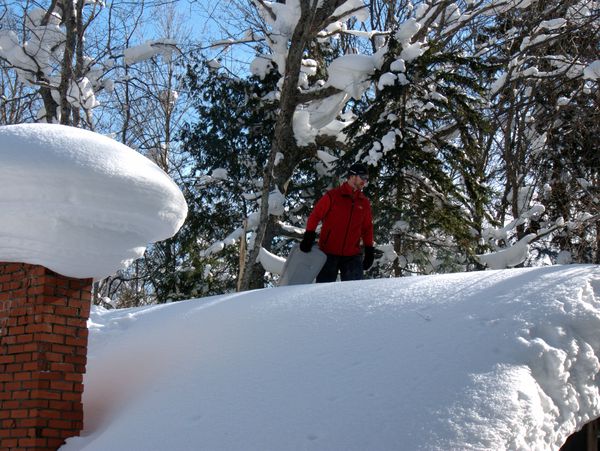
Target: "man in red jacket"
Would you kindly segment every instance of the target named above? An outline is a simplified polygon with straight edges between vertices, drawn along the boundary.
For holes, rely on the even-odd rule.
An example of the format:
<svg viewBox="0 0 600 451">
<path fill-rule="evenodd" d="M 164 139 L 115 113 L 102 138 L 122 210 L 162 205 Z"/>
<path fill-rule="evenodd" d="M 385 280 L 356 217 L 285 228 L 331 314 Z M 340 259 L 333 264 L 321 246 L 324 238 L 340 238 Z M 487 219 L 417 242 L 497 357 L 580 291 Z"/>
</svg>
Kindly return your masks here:
<svg viewBox="0 0 600 451">
<path fill-rule="evenodd" d="M 321 221 L 322 225 L 319 237 L 319 247 L 327 256 L 326 262 L 316 279 L 316 283 L 336 281 L 339 272 L 342 281 L 362 279 L 363 272 L 372 266 L 374 259 L 373 226 L 371 208 L 368 198 L 361 192 L 368 181 L 367 167 L 357 162 L 349 168 L 347 181 L 340 186 L 329 191 L 318 201 L 308 219 L 306 228 L 300 248 L 303 252 L 310 252 L 316 237 L 316 228 Z M 364 260 L 361 250 L 361 239 L 364 246 Z"/>
</svg>

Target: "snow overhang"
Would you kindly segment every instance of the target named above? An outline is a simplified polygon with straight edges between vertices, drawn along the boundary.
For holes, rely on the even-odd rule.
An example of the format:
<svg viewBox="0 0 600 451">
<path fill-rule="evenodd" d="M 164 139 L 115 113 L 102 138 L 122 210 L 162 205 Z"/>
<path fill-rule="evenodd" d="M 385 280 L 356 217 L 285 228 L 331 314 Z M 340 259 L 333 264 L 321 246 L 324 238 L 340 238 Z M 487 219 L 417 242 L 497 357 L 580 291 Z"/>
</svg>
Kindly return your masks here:
<svg viewBox="0 0 600 451">
<path fill-rule="evenodd" d="M 150 160 L 128 147 L 108 137 L 86 130 L 55 124 L 21 124 L 0 127 L 0 260 L 38 264 L 69 277 L 99 279 L 114 273 L 142 255 L 147 244 L 166 239 L 174 235 L 182 225 L 187 214 L 187 205 L 182 193 L 169 176 Z"/>
</svg>

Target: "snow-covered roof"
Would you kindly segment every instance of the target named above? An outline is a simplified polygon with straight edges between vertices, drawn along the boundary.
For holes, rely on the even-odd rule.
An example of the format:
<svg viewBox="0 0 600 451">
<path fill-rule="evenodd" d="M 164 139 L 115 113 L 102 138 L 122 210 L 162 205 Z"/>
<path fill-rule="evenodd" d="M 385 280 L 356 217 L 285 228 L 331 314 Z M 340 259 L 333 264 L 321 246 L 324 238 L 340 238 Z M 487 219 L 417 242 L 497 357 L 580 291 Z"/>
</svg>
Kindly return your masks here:
<svg viewBox="0 0 600 451">
<path fill-rule="evenodd" d="M 273 288 L 150 307 L 121 310 L 94 309 L 90 323 L 90 342 L 84 395 L 85 429 L 81 437 L 69 439 L 61 451 L 126 450 L 330 450 L 557 450 L 571 433 L 600 415 L 599 373 L 600 333 L 600 266 L 571 265 Z"/>
<path fill-rule="evenodd" d="M 158 166 L 134 150 L 107 137 L 85 130 L 54 124 L 22 124 L 0 127 L 0 261 L 9 261 L 39 264 L 67 276 L 81 278 L 99 278 L 112 274 L 132 260 L 142 256 L 147 244 L 165 239 L 175 234 L 182 224 L 187 214 L 187 205 L 179 188 Z"/>
</svg>

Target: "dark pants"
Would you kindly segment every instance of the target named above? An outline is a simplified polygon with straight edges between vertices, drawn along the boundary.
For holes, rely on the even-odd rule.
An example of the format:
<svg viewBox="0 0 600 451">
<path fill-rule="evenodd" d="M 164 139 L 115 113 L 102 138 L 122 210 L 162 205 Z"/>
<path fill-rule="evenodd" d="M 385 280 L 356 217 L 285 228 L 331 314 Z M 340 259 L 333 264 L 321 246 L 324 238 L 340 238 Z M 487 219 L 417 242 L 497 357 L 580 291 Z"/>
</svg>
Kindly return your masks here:
<svg viewBox="0 0 600 451">
<path fill-rule="evenodd" d="M 339 256 L 327 254 L 327 259 L 322 269 L 316 278 L 316 283 L 331 282 L 336 281 L 339 272 L 342 281 L 361 280 L 363 275 L 362 258 L 363 260 L 362 253 L 354 256 Z"/>
</svg>

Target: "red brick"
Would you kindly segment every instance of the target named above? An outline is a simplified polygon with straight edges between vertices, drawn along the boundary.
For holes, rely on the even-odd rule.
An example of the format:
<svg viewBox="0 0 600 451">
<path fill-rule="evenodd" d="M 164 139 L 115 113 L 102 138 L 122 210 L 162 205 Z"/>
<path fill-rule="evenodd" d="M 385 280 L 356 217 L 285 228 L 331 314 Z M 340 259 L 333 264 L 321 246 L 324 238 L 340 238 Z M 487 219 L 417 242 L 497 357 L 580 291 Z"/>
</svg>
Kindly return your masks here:
<svg viewBox="0 0 600 451">
<path fill-rule="evenodd" d="M 57 429 L 69 429 L 73 426 L 71 421 L 65 420 L 56 419 L 54 420 L 50 420 L 48 423 L 48 427 L 49 427 Z"/>
<path fill-rule="evenodd" d="M 63 395 L 61 393 L 48 390 L 31 390 L 31 399 L 39 399 L 54 400 L 58 400 L 65 399 Z"/>
<path fill-rule="evenodd" d="M 27 298 L 27 294 L 26 290 L 23 285 L 20 285 L 20 286 L 12 290 L 10 290 L 12 299 L 23 299 Z"/>
<path fill-rule="evenodd" d="M 62 380 L 63 378 L 63 373 L 55 371 L 45 371 L 35 375 L 35 377 L 37 382 L 43 381 Z"/>
<path fill-rule="evenodd" d="M 2 404 L 2 409 L 15 409 L 19 408 L 20 404 L 19 401 L 11 400 L 9 401 L 3 401 Z"/>
<path fill-rule="evenodd" d="M 34 279 L 32 282 L 32 285 L 27 288 L 27 296 L 30 297 L 39 296 L 43 294 L 44 286 L 42 283 L 38 282 L 38 279 Z"/>
<path fill-rule="evenodd" d="M 50 304 L 56 306 L 69 306 L 71 305 L 71 301 L 70 299 L 66 297 L 50 296 L 45 296 L 43 300 L 45 304 Z"/>
<path fill-rule="evenodd" d="M 16 335 L 14 336 L 6 336 L 2 337 L 0 342 L 4 345 L 16 344 L 17 340 L 17 336 Z"/>
<path fill-rule="evenodd" d="M 52 331 L 55 334 L 65 335 L 72 336 L 76 335 L 77 329 L 74 327 L 59 325 L 54 325 Z"/>
<path fill-rule="evenodd" d="M 83 374 L 79 373 L 69 373 L 64 376 L 65 381 L 80 382 L 80 384 L 83 380 Z"/>
<path fill-rule="evenodd" d="M 67 401 L 72 401 L 76 402 L 81 401 L 81 393 L 75 393 L 63 392 L 60 399 Z"/>
<path fill-rule="evenodd" d="M 35 305 L 34 309 L 34 313 L 39 314 L 45 314 L 50 315 L 54 314 L 55 310 L 55 307 L 51 305 Z"/>
<path fill-rule="evenodd" d="M 47 408 L 49 407 L 51 402 L 55 402 L 56 401 L 51 401 L 36 399 L 32 400 L 24 400 L 20 403 L 23 408 L 35 408 L 42 409 Z"/>
<path fill-rule="evenodd" d="M 63 391 L 64 392 L 74 391 L 74 383 L 72 382 L 60 381 L 51 381 L 50 386 L 51 390 Z"/>
<path fill-rule="evenodd" d="M 83 426 L 83 407 L 81 403 L 85 370 L 88 338 L 87 321 L 91 304 L 91 279 L 71 279 L 36 265 L 0 262 L 0 431 L 10 431 L 10 439 L 0 437 L 0 451 L 11 448 L 34 448 L 38 451 L 56 449 L 64 443 L 64 439 L 78 434 Z"/>
<path fill-rule="evenodd" d="M 47 332 L 52 332 L 52 325 L 50 324 L 38 322 L 39 323 L 34 323 L 26 325 L 24 330 L 28 333 Z"/>
<path fill-rule="evenodd" d="M 64 325 L 68 324 L 69 319 L 70 320 L 79 320 L 79 318 L 70 318 L 53 315 L 48 315 L 45 319 L 46 323 L 51 325 L 55 324 Z"/>
<path fill-rule="evenodd" d="M 86 340 L 89 336 L 89 330 L 86 328 L 79 328 L 77 331 L 77 336 L 82 338 L 86 338 Z"/>
<path fill-rule="evenodd" d="M 12 281 L 8 283 L 7 289 L 10 291 L 14 291 L 20 289 L 22 286 L 22 282 L 18 282 Z"/>
<path fill-rule="evenodd" d="M 20 372 L 14 374 L 14 380 L 16 381 L 20 381 L 31 380 L 32 376 L 31 372 Z"/>
<path fill-rule="evenodd" d="M 44 438 L 20 438 L 18 442 L 18 446 L 21 447 L 29 447 L 33 448 L 46 447 L 47 445 L 47 440 Z"/>
<path fill-rule="evenodd" d="M 65 340 L 64 336 L 60 335 L 57 335 L 53 333 L 36 333 L 35 336 L 36 341 L 52 343 L 60 344 L 64 344 Z"/>
<path fill-rule="evenodd" d="M 17 447 L 18 443 L 17 439 L 4 439 L 0 441 L 0 449 L 5 450 L 6 450 Z"/>
<path fill-rule="evenodd" d="M 11 432 L 11 437 L 16 437 L 14 438 L 21 437 L 26 437 L 27 435 L 27 429 L 23 428 L 22 428 L 16 423 L 15 422 L 15 426 L 12 427 Z"/>
<path fill-rule="evenodd" d="M 28 362 L 24 362 L 23 365 L 23 370 L 26 371 L 44 371 L 46 370 L 46 366 L 43 361 L 36 360 Z"/>
<path fill-rule="evenodd" d="M 70 318 L 66 318 L 66 325 L 77 327 L 86 328 L 86 321 L 84 321 L 80 318 L 76 318 L 78 317 L 73 318 L 69 317 Z"/>
<path fill-rule="evenodd" d="M 37 351 L 41 352 L 39 353 L 44 353 L 52 350 L 52 344 L 44 342 L 42 342 L 38 344 Z"/>
<path fill-rule="evenodd" d="M 52 344 L 51 349 L 51 351 L 56 353 L 63 354 L 67 355 L 73 353 L 73 350 L 74 351 L 72 346 L 68 346 L 61 344 Z"/>
<path fill-rule="evenodd" d="M 66 420 L 70 420 L 76 422 L 82 422 L 83 420 L 83 411 L 68 411 L 66 412 L 62 412 L 62 418 Z"/>
<path fill-rule="evenodd" d="M 87 362 L 87 358 L 86 356 L 78 355 L 65 355 L 64 358 L 64 362 L 69 363 L 71 363 L 85 366 Z"/>
<path fill-rule="evenodd" d="M 65 307 L 57 306 L 55 309 L 55 314 L 65 316 L 69 316 L 74 317 L 79 316 L 79 309 L 71 307 Z"/>
<path fill-rule="evenodd" d="M 70 431 L 58 431 L 59 435 L 60 438 L 48 438 L 47 440 L 48 446 L 51 450 L 55 450 L 57 449 L 65 443 L 64 438 L 66 438 L 79 435 L 79 432 L 75 433 Z"/>
<path fill-rule="evenodd" d="M 49 419 L 61 419 L 65 413 L 57 410 L 49 409 L 44 409 L 39 411 L 39 416 L 40 418 Z"/>
<path fill-rule="evenodd" d="M 22 335 L 18 335 L 17 338 L 17 343 L 30 343 L 33 341 L 34 335 L 32 334 L 26 334 Z"/>
<path fill-rule="evenodd" d="M 65 361 L 65 359 L 66 355 L 61 353 L 53 352 L 46 352 L 44 358 L 49 362 L 61 362 Z"/>
<path fill-rule="evenodd" d="M 30 390 L 27 389 L 26 390 L 24 386 L 22 390 L 14 391 L 11 392 L 12 398 L 15 400 L 26 400 L 30 399 Z"/>
<path fill-rule="evenodd" d="M 4 269 L 3 267 L 5 273 L 11 273 L 21 271 L 23 270 L 23 264 L 19 263 L 5 263 Z"/>
<path fill-rule="evenodd" d="M 20 390 L 22 387 L 22 383 L 20 382 L 7 382 L 6 384 L 5 382 L 4 388 L 7 392 L 9 391 L 13 391 Z"/>
<path fill-rule="evenodd" d="M 4 365 L 6 363 L 13 363 L 15 360 L 15 356 L 13 355 L 0 355 L 0 365 Z M 0 374 L 0 378 L 2 375 L 3 374 Z M 2 380 L 1 378 L 0 381 Z"/>
<path fill-rule="evenodd" d="M 36 383 L 34 389 L 41 390 L 49 390 L 50 388 L 50 382 L 51 381 L 47 380 L 37 379 L 39 380 L 32 381 Z M 36 376 L 37 378 L 42 377 L 43 374 L 45 374 L 45 373 L 41 373 Z"/>
<path fill-rule="evenodd" d="M 34 418 L 25 418 L 27 419 L 23 419 L 19 420 L 19 426 L 22 427 L 26 428 L 30 428 L 28 431 L 28 436 L 33 437 L 35 437 L 35 429 L 30 429 L 37 427 L 39 424 L 38 420 Z"/>
<path fill-rule="evenodd" d="M 17 317 L 17 325 L 20 326 L 24 326 L 30 323 L 31 313 L 29 312 L 24 315 Z"/>
<path fill-rule="evenodd" d="M 73 410 L 74 406 L 76 409 L 76 403 L 69 401 L 50 401 L 48 407 L 51 409 L 65 411 L 69 411 Z"/>
<path fill-rule="evenodd" d="M 71 337 L 67 336 L 65 341 L 67 345 L 77 346 L 86 348 L 88 343 L 88 342 L 87 338 Z"/>
<path fill-rule="evenodd" d="M 51 363 L 50 366 L 51 371 L 56 372 L 73 372 L 75 368 L 73 364 L 67 363 Z"/>
<path fill-rule="evenodd" d="M 14 355 L 15 363 L 21 363 L 23 366 L 27 363 L 31 363 L 33 360 L 33 353 L 24 353 L 20 354 Z"/>
<path fill-rule="evenodd" d="M 16 327 L 12 327 L 8 328 L 8 334 L 13 335 L 20 335 L 25 333 L 25 327 L 23 326 L 14 326 Z"/>
<path fill-rule="evenodd" d="M 73 298 L 72 300 L 71 298 L 68 304 L 70 306 L 79 309 L 85 308 L 88 304 L 88 302 L 81 300 L 78 298 Z"/>
<path fill-rule="evenodd" d="M 41 430 L 41 435 L 44 437 L 51 437 L 53 438 L 60 437 L 60 431 L 55 429 L 45 428 Z"/>
<path fill-rule="evenodd" d="M 34 352 L 38 350 L 39 344 L 34 342 L 32 343 L 28 343 L 23 345 L 23 351 L 21 352 Z"/>
<path fill-rule="evenodd" d="M 11 411 L 11 418 L 17 419 L 22 418 L 27 418 L 28 416 L 28 410 L 26 409 L 16 409 Z"/>
<path fill-rule="evenodd" d="M 14 419 L 8 419 L 0 422 L 0 429 L 13 429 L 16 427 L 16 423 Z"/>
</svg>

